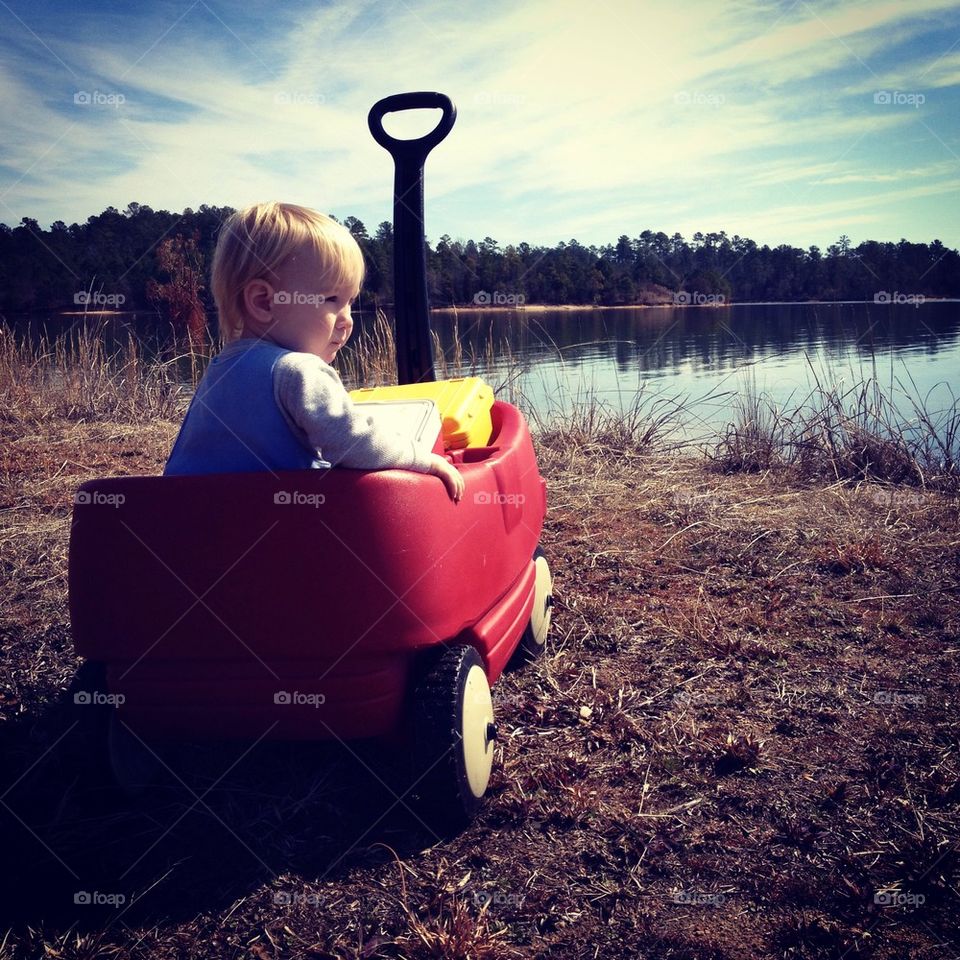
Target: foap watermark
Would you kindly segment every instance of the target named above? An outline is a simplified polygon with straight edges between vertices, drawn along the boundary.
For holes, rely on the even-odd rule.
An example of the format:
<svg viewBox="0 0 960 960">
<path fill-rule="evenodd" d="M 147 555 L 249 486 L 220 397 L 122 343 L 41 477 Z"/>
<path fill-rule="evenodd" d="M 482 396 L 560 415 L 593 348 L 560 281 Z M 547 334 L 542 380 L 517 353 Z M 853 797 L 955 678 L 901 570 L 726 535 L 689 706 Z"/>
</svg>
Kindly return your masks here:
<svg viewBox="0 0 960 960">
<path fill-rule="evenodd" d="M 296 90 L 285 90 L 274 93 L 274 103 L 281 105 L 323 105 L 326 101 L 325 95 L 314 91 Z"/>
<path fill-rule="evenodd" d="M 109 106 L 116 109 L 126 103 L 126 98 L 124 94 L 120 93 L 107 93 L 95 89 L 92 91 L 80 90 L 73 93 L 73 101 L 75 105 L 88 106 Z"/>
<path fill-rule="evenodd" d="M 502 907 L 521 907 L 527 897 L 523 894 L 508 893 L 498 889 L 493 890 L 473 891 L 472 898 L 474 905 L 479 908 Z"/>
<path fill-rule="evenodd" d="M 125 494 L 119 493 L 105 493 L 101 491 L 89 491 L 79 490 L 75 494 L 73 503 L 76 505 L 89 505 L 119 507 L 125 503 L 126 498 Z"/>
<path fill-rule="evenodd" d="M 902 693 L 897 691 L 885 690 L 875 691 L 872 700 L 873 703 L 882 705 L 901 706 L 899 705 L 921 706 L 926 703 L 926 697 L 921 694 Z"/>
<path fill-rule="evenodd" d="M 926 98 L 924 93 L 880 90 L 873 93 L 873 101 L 875 105 L 911 106 L 917 109 L 926 102 Z"/>
<path fill-rule="evenodd" d="M 493 492 L 485 491 L 478 491 L 474 493 L 474 503 L 483 505 L 490 504 L 495 504 L 522 505 L 526 498 L 524 494 L 508 494 L 497 491 Z"/>
<path fill-rule="evenodd" d="M 325 695 L 317 693 L 305 693 L 298 691 L 278 691 L 274 693 L 273 699 L 274 705 L 294 705 L 311 706 L 317 708 L 325 703 Z"/>
<path fill-rule="evenodd" d="M 491 292 L 483 290 L 476 292 L 472 300 L 476 305 L 485 306 L 489 305 L 504 306 L 519 306 L 525 304 L 526 299 L 524 294 L 495 291 Z"/>
<path fill-rule="evenodd" d="M 710 494 L 679 492 L 673 491 L 670 495 L 672 504 L 680 514 L 686 518 L 691 518 L 695 515 L 708 515 L 715 511 L 720 502 L 718 498 Z"/>
<path fill-rule="evenodd" d="M 321 294 L 306 294 L 299 291 L 281 291 L 274 292 L 273 303 L 283 305 L 307 305 L 318 306 L 324 303 L 326 299 L 325 295 Z"/>
<path fill-rule="evenodd" d="M 81 690 L 74 693 L 73 702 L 77 705 L 104 706 L 122 706 L 126 700 L 125 694 L 111 694 L 100 691 L 85 691 Z"/>
<path fill-rule="evenodd" d="M 726 902 L 727 896 L 721 893 L 711 893 L 692 891 L 677 891 L 671 895 L 670 899 L 673 903 L 718 907 L 723 905 Z"/>
<path fill-rule="evenodd" d="M 722 294 L 708 294 L 697 291 L 677 291 L 673 297 L 675 305 L 721 305 L 725 303 L 725 296 Z"/>
<path fill-rule="evenodd" d="M 896 291 L 892 292 L 884 291 L 879 291 L 874 294 L 874 302 L 880 304 L 906 304 L 919 306 L 925 302 L 925 297 L 921 294 L 907 294 Z"/>
<path fill-rule="evenodd" d="M 274 493 L 273 501 L 275 505 L 309 505 L 315 508 L 325 503 L 325 495 L 321 493 L 317 494 L 311 493 L 302 493 L 298 491 L 279 491 Z"/>
<path fill-rule="evenodd" d="M 906 893 L 901 891 L 893 890 L 883 890 L 875 893 L 873 901 L 877 906 L 898 908 L 912 906 L 920 906 L 924 904 L 926 900 L 925 895 L 921 894 Z"/>
<path fill-rule="evenodd" d="M 273 904 L 279 906 L 293 906 L 298 905 L 319 906 L 322 901 L 320 894 L 307 892 L 284 890 L 274 891 L 273 900 Z"/>
<path fill-rule="evenodd" d="M 120 906 L 126 903 L 126 895 L 121 893 L 107 893 L 99 891 L 78 891 L 73 894 L 73 901 L 75 905 L 94 906 Z"/>
<path fill-rule="evenodd" d="M 672 701 L 676 706 L 710 706 L 719 705 L 726 702 L 726 698 L 722 697 L 717 694 L 703 691 L 688 689 L 684 689 L 679 691 L 673 696 Z"/>
<path fill-rule="evenodd" d="M 101 307 L 110 307 L 121 306 L 125 303 L 126 297 L 122 294 L 105 294 L 101 292 L 97 292 L 80 291 L 74 293 L 73 299 L 74 305 Z"/>
<path fill-rule="evenodd" d="M 675 104 L 683 106 L 706 106 L 715 108 L 722 105 L 727 101 L 725 95 L 714 92 L 692 91 L 680 91 L 675 93 L 673 99 Z"/>
</svg>

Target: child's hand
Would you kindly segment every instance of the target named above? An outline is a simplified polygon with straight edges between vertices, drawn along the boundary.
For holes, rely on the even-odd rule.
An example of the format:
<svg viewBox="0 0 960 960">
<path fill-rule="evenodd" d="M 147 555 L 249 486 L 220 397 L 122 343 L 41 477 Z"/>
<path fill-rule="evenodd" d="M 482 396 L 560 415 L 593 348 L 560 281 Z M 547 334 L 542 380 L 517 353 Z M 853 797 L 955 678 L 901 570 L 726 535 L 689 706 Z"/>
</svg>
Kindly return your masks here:
<svg viewBox="0 0 960 960">
<path fill-rule="evenodd" d="M 430 474 L 439 477 L 443 482 L 449 495 L 455 502 L 459 502 L 464 492 L 465 484 L 461 473 L 441 455 L 434 453 L 431 456 Z"/>
</svg>

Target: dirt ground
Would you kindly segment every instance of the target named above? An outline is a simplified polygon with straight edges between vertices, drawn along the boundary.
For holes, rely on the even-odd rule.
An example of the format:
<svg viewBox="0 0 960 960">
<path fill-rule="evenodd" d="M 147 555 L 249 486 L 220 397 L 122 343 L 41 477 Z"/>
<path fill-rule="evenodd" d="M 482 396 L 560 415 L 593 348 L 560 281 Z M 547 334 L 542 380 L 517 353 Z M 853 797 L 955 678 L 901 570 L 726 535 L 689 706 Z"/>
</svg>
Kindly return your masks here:
<svg viewBox="0 0 960 960">
<path fill-rule="evenodd" d="M 0 816 L 8 888 L 0 899 L 0 956 L 13 958 L 428 957 L 867 958 L 960 957 L 958 823 L 960 500 L 909 488 L 811 483 L 787 472 L 721 475 L 700 458 L 613 454 L 599 446 L 567 450 L 543 440 L 537 449 L 550 496 L 543 544 L 555 577 L 554 621 L 545 659 L 503 677 L 495 689 L 500 738 L 487 804 L 473 826 L 451 839 L 431 836 L 390 791 L 388 755 L 364 745 L 185 745 L 169 760 L 179 776 L 131 806 L 86 778 L 67 689 L 75 670 L 67 608 L 66 557 L 73 492 L 88 477 L 158 472 L 178 427 L 57 421 L 34 426 L 4 424 L 0 457 L 0 535 L 3 545 Z"/>
</svg>

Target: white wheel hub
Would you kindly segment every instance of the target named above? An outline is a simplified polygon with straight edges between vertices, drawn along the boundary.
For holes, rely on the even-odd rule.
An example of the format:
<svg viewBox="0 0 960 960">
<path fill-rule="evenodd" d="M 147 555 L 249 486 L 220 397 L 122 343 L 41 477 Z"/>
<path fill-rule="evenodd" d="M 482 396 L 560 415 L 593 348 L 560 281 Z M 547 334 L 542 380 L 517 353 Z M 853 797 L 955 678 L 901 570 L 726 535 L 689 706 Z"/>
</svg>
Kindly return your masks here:
<svg viewBox="0 0 960 960">
<path fill-rule="evenodd" d="M 485 672 L 479 665 L 473 665 L 468 672 L 464 689 L 462 716 L 462 745 L 465 771 L 470 789 L 475 797 L 482 797 L 489 781 L 493 761 L 494 743 L 490 736 L 490 730 L 494 720 L 491 693 Z"/>
<path fill-rule="evenodd" d="M 530 622 L 530 628 L 533 640 L 537 646 L 541 646 L 545 643 L 551 620 L 552 607 L 550 600 L 552 593 L 552 579 L 546 557 L 538 556 L 535 561 L 536 572 L 535 577 L 534 602 Z"/>
</svg>

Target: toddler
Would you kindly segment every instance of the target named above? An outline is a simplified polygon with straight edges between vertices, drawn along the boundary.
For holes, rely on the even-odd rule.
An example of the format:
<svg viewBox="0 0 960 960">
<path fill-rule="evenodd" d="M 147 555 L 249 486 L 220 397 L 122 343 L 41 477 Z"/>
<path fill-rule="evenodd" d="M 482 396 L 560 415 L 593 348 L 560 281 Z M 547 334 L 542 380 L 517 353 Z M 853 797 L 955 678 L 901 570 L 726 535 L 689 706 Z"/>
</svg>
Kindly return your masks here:
<svg viewBox="0 0 960 960">
<path fill-rule="evenodd" d="M 465 488 L 462 476 L 442 455 L 419 451 L 412 440 L 381 430 L 355 406 L 332 363 L 352 331 L 351 307 L 365 274 L 362 253 L 349 231 L 325 215 L 298 205 L 274 202 L 253 205 L 230 216 L 221 227 L 210 276 L 224 347 L 210 363 L 194 395 L 163 473 L 172 475 L 324 468 L 336 465 L 366 470 L 401 468 L 439 476 L 453 501 L 459 501 Z"/>
</svg>

